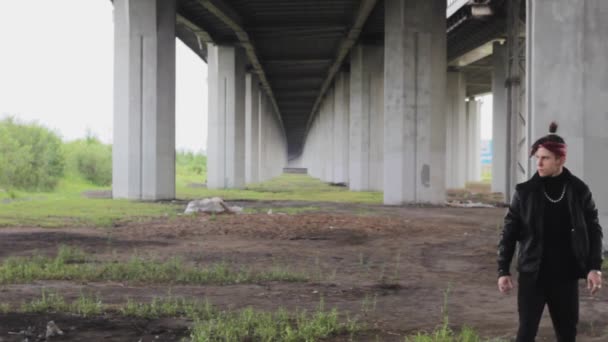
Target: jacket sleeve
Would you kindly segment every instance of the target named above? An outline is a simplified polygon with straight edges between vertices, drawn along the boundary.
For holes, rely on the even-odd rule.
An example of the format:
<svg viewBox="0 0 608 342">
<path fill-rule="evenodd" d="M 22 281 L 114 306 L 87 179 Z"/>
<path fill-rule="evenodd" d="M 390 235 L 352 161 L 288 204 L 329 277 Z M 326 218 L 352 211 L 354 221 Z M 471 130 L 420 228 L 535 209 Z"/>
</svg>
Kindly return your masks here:
<svg viewBox="0 0 608 342">
<path fill-rule="evenodd" d="M 522 222 L 520 214 L 520 200 L 518 192 L 516 191 L 504 220 L 504 224 L 498 246 L 498 255 L 497 259 L 498 265 L 498 277 L 510 275 L 510 266 L 515 250 L 516 244 L 520 234 Z"/>
<path fill-rule="evenodd" d="M 590 270 L 601 270 L 603 261 L 602 244 L 603 235 L 601 226 L 600 225 L 598 217 L 598 211 L 590 191 L 588 190 L 585 195 L 583 204 L 585 220 L 589 242 L 589 254 L 587 262 Z"/>
</svg>

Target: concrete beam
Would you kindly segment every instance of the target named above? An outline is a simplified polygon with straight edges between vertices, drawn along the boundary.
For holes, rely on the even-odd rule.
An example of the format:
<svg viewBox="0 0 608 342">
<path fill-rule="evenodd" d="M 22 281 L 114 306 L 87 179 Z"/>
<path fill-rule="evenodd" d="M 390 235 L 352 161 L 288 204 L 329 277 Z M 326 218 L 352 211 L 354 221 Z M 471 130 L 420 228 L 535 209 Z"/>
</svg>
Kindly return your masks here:
<svg viewBox="0 0 608 342">
<path fill-rule="evenodd" d="M 262 84 L 262 88 L 265 90 L 274 109 L 275 116 L 278 122 L 279 122 L 284 135 L 284 130 L 279 108 L 277 104 L 271 87 L 261 64 L 255 51 L 255 47 L 249 37 L 248 33 L 244 30 L 241 17 L 225 2 L 214 0 L 199 0 L 199 3 L 210 12 L 232 29 L 245 51 L 252 65 Z"/>
<path fill-rule="evenodd" d="M 346 37 L 340 42 L 337 54 L 329 70 L 325 81 L 322 86 L 313 106 L 310 117 L 307 124 L 306 131 L 308 132 L 310 125 L 314 119 L 319 106 L 326 92 L 333 80 L 335 75 L 339 70 L 344 60 L 347 56 L 358 39 L 363 27 L 376 4 L 378 0 L 361 0 L 354 22 Z"/>
</svg>

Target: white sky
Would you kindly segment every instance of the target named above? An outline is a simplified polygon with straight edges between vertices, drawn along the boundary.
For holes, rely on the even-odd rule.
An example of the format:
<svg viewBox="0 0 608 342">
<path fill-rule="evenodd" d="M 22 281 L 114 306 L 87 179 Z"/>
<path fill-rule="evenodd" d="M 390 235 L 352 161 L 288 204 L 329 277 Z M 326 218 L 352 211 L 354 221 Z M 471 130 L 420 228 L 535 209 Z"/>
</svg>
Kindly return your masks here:
<svg viewBox="0 0 608 342">
<path fill-rule="evenodd" d="M 113 104 L 113 28 L 112 5 L 109 0 L 0 0 L 0 116 L 13 115 L 24 121 L 36 121 L 57 131 L 66 141 L 84 137 L 88 129 L 106 143 L 111 143 L 112 138 Z M 176 39 L 176 148 L 196 151 L 206 148 L 206 127 L 207 65 L 180 41 Z"/>
</svg>

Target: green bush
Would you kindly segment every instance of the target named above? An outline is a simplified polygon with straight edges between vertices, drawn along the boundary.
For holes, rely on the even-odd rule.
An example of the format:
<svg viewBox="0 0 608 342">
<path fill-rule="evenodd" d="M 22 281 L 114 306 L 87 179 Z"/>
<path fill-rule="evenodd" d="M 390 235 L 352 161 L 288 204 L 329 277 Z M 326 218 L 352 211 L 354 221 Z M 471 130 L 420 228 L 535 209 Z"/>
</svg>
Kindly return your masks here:
<svg viewBox="0 0 608 342">
<path fill-rule="evenodd" d="M 189 151 L 178 151 L 176 154 L 176 163 L 177 169 L 183 173 L 199 175 L 205 175 L 207 170 L 206 160 L 206 156 L 201 153 L 196 153 Z"/>
<path fill-rule="evenodd" d="M 64 148 L 68 163 L 69 173 L 78 175 L 90 182 L 99 186 L 107 186 L 111 185 L 112 177 L 112 153 L 111 146 L 103 144 L 95 137 L 89 136 L 86 138 L 73 141 L 65 144 Z"/>
<path fill-rule="evenodd" d="M 65 159 L 61 149 L 62 141 L 56 133 L 36 123 L 24 124 L 10 117 L 0 121 L 0 186 L 9 189 L 13 188 L 27 190 L 53 190 L 64 173 Z"/>
</svg>

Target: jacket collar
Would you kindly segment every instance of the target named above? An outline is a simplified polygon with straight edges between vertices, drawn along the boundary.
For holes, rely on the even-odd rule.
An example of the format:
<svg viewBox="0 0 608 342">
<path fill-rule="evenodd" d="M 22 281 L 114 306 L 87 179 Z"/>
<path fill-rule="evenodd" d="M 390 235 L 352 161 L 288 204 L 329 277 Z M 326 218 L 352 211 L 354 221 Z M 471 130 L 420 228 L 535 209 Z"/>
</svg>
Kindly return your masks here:
<svg viewBox="0 0 608 342">
<path fill-rule="evenodd" d="M 529 181 L 529 183 L 532 187 L 536 189 L 540 188 L 542 184 L 542 180 L 537 171 L 534 174 Z M 572 179 L 572 174 L 565 166 L 562 171 L 565 175 L 565 177 L 568 181 Z"/>
</svg>

